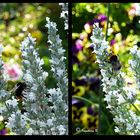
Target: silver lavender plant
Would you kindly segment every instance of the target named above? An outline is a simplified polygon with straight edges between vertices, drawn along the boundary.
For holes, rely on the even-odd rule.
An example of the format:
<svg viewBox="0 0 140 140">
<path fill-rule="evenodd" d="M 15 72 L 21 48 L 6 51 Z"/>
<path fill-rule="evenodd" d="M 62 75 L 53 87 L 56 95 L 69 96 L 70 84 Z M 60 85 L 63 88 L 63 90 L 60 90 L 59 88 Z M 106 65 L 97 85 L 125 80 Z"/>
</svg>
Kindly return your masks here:
<svg viewBox="0 0 140 140">
<path fill-rule="evenodd" d="M 27 120 L 26 115 L 23 115 L 20 111 L 18 107 L 18 102 L 10 91 L 7 91 L 7 86 L 6 88 L 7 83 L 6 79 L 4 77 L 4 71 L 3 67 L 4 62 L 2 61 L 2 57 L 1 52 L 2 54 L 3 47 L 4 46 L 0 45 L 0 69 L 1 73 L 0 78 L 1 83 L 0 84 L 0 102 L 1 100 L 0 109 L 0 113 L 4 118 L 4 120 L 8 120 L 8 122 L 6 122 L 6 127 L 12 130 L 13 134 L 21 134 L 21 135 L 25 133 L 27 129 L 26 130 L 25 124 L 26 126 L 26 122 Z"/>
<path fill-rule="evenodd" d="M 64 29 L 67 30 L 68 30 L 68 3 L 60 3 L 58 4 L 62 7 L 62 11 L 60 17 L 64 19 L 64 27 L 65 25 Z"/>
<path fill-rule="evenodd" d="M 110 63 L 108 59 L 110 56 L 108 49 L 109 48 L 108 43 L 105 39 L 105 38 L 102 32 L 102 29 L 98 27 L 98 23 L 94 28 L 93 30 L 93 34 L 91 38 L 92 42 L 93 42 L 94 50 L 93 52 L 96 54 L 96 58 L 98 63 L 101 70 L 103 91 L 105 92 L 105 97 L 104 99 L 107 103 L 107 107 L 114 117 L 114 121 L 116 125 L 114 131 L 120 134 L 127 135 L 138 135 L 140 132 L 140 116 L 139 111 L 135 105 L 137 101 L 137 89 L 136 89 L 132 87 L 128 87 L 124 79 L 125 75 L 125 74 L 118 70 L 118 72 L 114 71 L 113 65 Z M 136 53 L 136 48 L 133 49 Z M 132 111 L 132 107 L 134 108 Z M 130 51 L 133 52 L 135 52 L 134 51 Z"/>
<path fill-rule="evenodd" d="M 57 30 L 56 23 L 50 21 L 50 20 L 48 17 L 46 18 L 47 22 L 46 26 L 48 29 L 48 41 L 50 44 L 50 45 L 49 49 L 51 53 L 51 57 L 50 61 L 51 65 L 51 69 L 53 73 L 55 78 L 57 81 L 57 88 L 49 89 L 48 91 L 52 96 L 52 101 L 53 101 L 55 106 L 55 110 L 58 122 L 60 122 L 61 128 L 62 129 L 66 131 L 67 134 L 68 132 L 68 84 L 67 73 L 65 65 L 65 61 L 63 61 L 67 58 L 63 56 L 65 51 L 62 47 L 62 41 L 57 33 Z M 64 128 L 61 126 L 65 126 Z"/>
<path fill-rule="evenodd" d="M 6 90 L 6 78 L 5 80 L 4 76 L 3 72 L 4 74 L 4 69 L 3 65 L 4 63 L 2 59 L 2 55 L 3 47 L 0 43 L 0 102 L 1 100 L 0 105 L 0 114 L 5 116 L 6 119 L 9 115 L 10 114 L 7 114 L 9 108 L 7 106 L 6 101 L 9 99 L 10 95 Z"/>
</svg>

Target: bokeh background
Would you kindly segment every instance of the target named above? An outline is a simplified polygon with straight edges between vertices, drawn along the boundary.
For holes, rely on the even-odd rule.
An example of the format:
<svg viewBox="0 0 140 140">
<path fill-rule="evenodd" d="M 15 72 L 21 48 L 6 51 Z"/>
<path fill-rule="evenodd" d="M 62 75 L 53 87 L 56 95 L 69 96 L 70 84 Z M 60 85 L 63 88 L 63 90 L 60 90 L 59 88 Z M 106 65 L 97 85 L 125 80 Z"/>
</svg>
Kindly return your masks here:
<svg viewBox="0 0 140 140">
<path fill-rule="evenodd" d="M 49 45 L 47 42 L 48 35 L 47 32 L 47 28 L 45 27 L 46 23 L 46 17 L 50 17 L 51 21 L 55 22 L 57 23 L 58 31 L 59 35 L 60 33 L 60 37 L 63 41 L 62 42 L 63 46 L 66 51 L 66 58 L 67 56 L 68 48 L 67 33 L 64 29 L 64 21 L 61 17 L 60 19 L 61 7 L 58 3 L 1 3 L 0 6 L 0 44 L 3 44 L 4 48 L 4 52 L 3 52 L 2 56 L 4 63 L 6 74 L 7 74 L 9 79 L 8 86 L 9 89 L 12 89 L 15 84 L 19 81 L 21 80 L 22 74 L 22 70 L 20 45 L 21 43 L 28 34 L 29 32 L 35 39 L 36 37 L 36 44 L 37 42 L 36 48 L 39 48 L 39 52 L 41 59 L 42 57 L 45 63 L 43 69 L 49 73 L 48 79 L 47 77 L 46 81 L 46 84 L 47 88 L 55 87 L 56 86 L 56 82 L 52 75 L 52 72 L 50 72 L 51 67 L 50 69 L 49 57 L 50 59 Z M 0 135 L 11 134 L 4 127 L 3 119 L 0 115 Z M 66 68 L 67 66 L 68 61 L 66 59 Z"/>
<path fill-rule="evenodd" d="M 73 70 L 72 75 L 72 129 L 73 135 L 96 135 L 98 130 L 99 115 L 99 96 L 102 91 L 100 87 L 101 79 L 100 70 L 96 61 L 96 56 L 92 52 L 93 50 L 91 46 L 91 42 L 90 38 L 92 34 L 93 24 L 98 22 L 100 27 L 103 29 L 104 34 L 106 33 L 107 21 L 108 3 L 73 3 L 72 6 L 72 66 Z M 126 80 L 131 81 L 131 73 L 129 67 L 128 61 L 131 57 L 129 52 L 130 48 L 132 48 L 134 44 L 140 45 L 140 22 L 139 24 L 140 16 L 135 15 L 136 8 L 138 5 L 138 3 L 110 3 L 109 21 L 108 32 L 108 37 L 107 39 L 109 43 L 114 54 L 119 56 L 120 61 L 122 65 L 122 71 L 126 73 L 128 77 Z M 106 108 L 106 103 L 102 100 L 101 130 L 101 134 L 108 135 L 115 135 L 114 130 L 113 116 L 109 112 Z"/>
</svg>

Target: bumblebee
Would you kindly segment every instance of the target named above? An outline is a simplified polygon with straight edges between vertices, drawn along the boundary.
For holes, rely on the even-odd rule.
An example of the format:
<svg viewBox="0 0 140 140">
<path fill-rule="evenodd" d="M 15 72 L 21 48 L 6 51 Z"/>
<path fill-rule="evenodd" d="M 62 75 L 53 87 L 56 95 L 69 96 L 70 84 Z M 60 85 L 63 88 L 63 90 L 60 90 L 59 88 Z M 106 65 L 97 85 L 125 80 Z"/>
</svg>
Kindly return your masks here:
<svg viewBox="0 0 140 140">
<path fill-rule="evenodd" d="M 17 82 L 15 93 L 16 98 L 20 100 L 18 100 L 18 105 L 20 109 L 22 114 L 25 114 L 23 113 L 27 112 L 23 105 L 22 100 L 23 96 L 24 98 L 23 92 L 27 87 L 26 83 L 24 82 L 19 82 L 18 84 Z"/>
<path fill-rule="evenodd" d="M 120 61 L 119 61 L 117 56 L 116 55 L 112 55 L 109 60 L 109 61 L 112 65 L 113 72 L 114 71 L 118 71 L 122 68 L 121 67 Z"/>
<path fill-rule="evenodd" d="M 26 88 L 27 86 L 25 82 L 19 82 L 18 84 L 17 82 L 17 87 L 15 91 L 15 95 L 18 99 L 22 99 L 24 97 L 23 92 Z"/>
<path fill-rule="evenodd" d="M 21 112 L 23 115 L 26 111 L 27 113 L 26 109 L 22 108 L 21 111 Z"/>
</svg>

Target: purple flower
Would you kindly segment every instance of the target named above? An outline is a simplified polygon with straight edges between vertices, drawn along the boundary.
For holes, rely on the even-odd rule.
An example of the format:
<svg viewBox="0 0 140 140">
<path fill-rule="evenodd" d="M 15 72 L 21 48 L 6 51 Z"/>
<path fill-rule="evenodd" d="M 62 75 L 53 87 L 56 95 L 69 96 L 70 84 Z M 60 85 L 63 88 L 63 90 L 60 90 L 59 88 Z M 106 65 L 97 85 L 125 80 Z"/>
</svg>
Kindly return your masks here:
<svg viewBox="0 0 140 140">
<path fill-rule="evenodd" d="M 98 111 L 94 108 L 90 107 L 87 109 L 87 113 L 90 115 L 96 116 L 98 113 Z"/>
<path fill-rule="evenodd" d="M 85 30 L 87 29 L 87 30 L 91 28 L 95 22 L 96 23 L 99 22 L 99 19 L 95 18 L 91 21 L 87 22 L 84 26 Z"/>
<path fill-rule="evenodd" d="M 0 131 L 0 135 L 4 135 L 8 132 L 6 131 L 8 130 L 4 129 Z"/>
<path fill-rule="evenodd" d="M 107 16 L 103 14 L 100 14 L 96 17 L 98 18 L 95 18 L 91 21 L 86 23 L 84 26 L 84 27 L 89 28 L 91 27 L 89 26 L 91 26 L 95 23 L 100 23 L 107 20 Z"/>
<path fill-rule="evenodd" d="M 94 24 L 92 22 L 88 22 L 84 25 L 88 24 L 86 25 L 92 26 Z"/>
<path fill-rule="evenodd" d="M 90 106 L 87 110 L 87 113 L 91 115 L 93 114 L 93 110 Z"/>
<path fill-rule="evenodd" d="M 82 42 L 79 38 L 75 43 L 74 47 L 73 45 L 72 48 L 72 52 L 76 54 L 83 49 Z"/>
<path fill-rule="evenodd" d="M 90 86 L 90 90 L 97 91 L 99 90 L 100 84 L 100 79 L 95 77 L 91 77 L 90 79 L 89 77 L 89 81 L 88 79 Z"/>
<path fill-rule="evenodd" d="M 96 18 L 95 17 L 91 23 L 93 24 L 99 22 L 100 22 L 99 19 Z"/>
<path fill-rule="evenodd" d="M 79 102 L 78 100 L 74 99 L 72 99 L 72 105 L 73 105 Z"/>
<path fill-rule="evenodd" d="M 90 77 L 89 80 L 90 85 L 91 84 L 95 84 L 95 83 L 99 82 L 99 78 L 94 77 Z"/>
<path fill-rule="evenodd" d="M 83 46 L 82 45 L 82 41 L 79 39 L 78 39 L 75 44 L 76 44 L 77 51 L 78 49 L 79 51 L 82 50 Z"/>
<path fill-rule="evenodd" d="M 98 19 L 100 22 L 105 21 L 107 20 L 107 16 L 106 16 L 103 14 L 99 14 L 98 17 Z"/>
<path fill-rule="evenodd" d="M 113 46 L 116 42 L 113 38 L 110 42 L 110 45 Z"/>
<path fill-rule="evenodd" d="M 75 106 L 78 108 L 76 109 L 79 109 L 85 106 L 84 102 L 78 101 L 78 99 L 76 103 L 76 100 L 74 104 L 71 104 Z"/>
<path fill-rule="evenodd" d="M 78 51 L 75 45 L 73 45 L 72 48 L 72 52 L 73 54 L 77 54 L 78 52 Z"/>
<path fill-rule="evenodd" d="M 81 78 L 83 79 L 77 79 L 74 81 L 76 84 L 76 86 L 83 86 L 87 84 L 87 79 L 85 78 Z"/>
</svg>

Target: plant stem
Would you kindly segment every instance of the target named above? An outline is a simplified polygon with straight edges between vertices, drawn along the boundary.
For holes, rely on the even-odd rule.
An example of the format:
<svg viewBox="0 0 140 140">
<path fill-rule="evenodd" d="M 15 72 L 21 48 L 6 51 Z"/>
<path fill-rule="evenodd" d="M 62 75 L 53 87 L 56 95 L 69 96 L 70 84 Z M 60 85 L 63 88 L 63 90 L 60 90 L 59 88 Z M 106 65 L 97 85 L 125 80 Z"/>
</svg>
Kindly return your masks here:
<svg viewBox="0 0 140 140">
<path fill-rule="evenodd" d="M 108 28 L 109 20 L 110 8 L 110 4 L 109 2 L 107 7 L 108 7 L 107 20 L 107 24 L 106 33 L 105 37 L 107 42 L 107 39 L 108 35 L 107 37 L 108 32 Z"/>
<path fill-rule="evenodd" d="M 75 98 L 86 102 L 92 105 L 93 105 L 96 104 L 91 101 L 85 98 L 78 96 L 74 96 L 71 98 Z"/>
<path fill-rule="evenodd" d="M 101 133 L 101 120 L 102 106 L 102 89 L 100 85 L 99 92 L 99 106 L 98 119 L 99 122 L 98 127 L 98 135 L 102 134 Z M 108 6 L 107 20 L 107 22 L 106 35 L 105 34 L 106 42 L 107 40 L 108 27 L 109 21 L 110 8 L 110 4 L 109 2 L 107 8 Z"/>
<path fill-rule="evenodd" d="M 98 119 L 99 123 L 98 124 L 98 135 L 102 134 L 101 133 L 101 120 L 102 106 L 102 93 L 101 86 L 100 84 L 99 93 L 99 106 Z"/>
<path fill-rule="evenodd" d="M 131 105 L 136 109 L 139 114 L 140 114 L 140 112 L 138 108 L 133 104 Z"/>
</svg>

